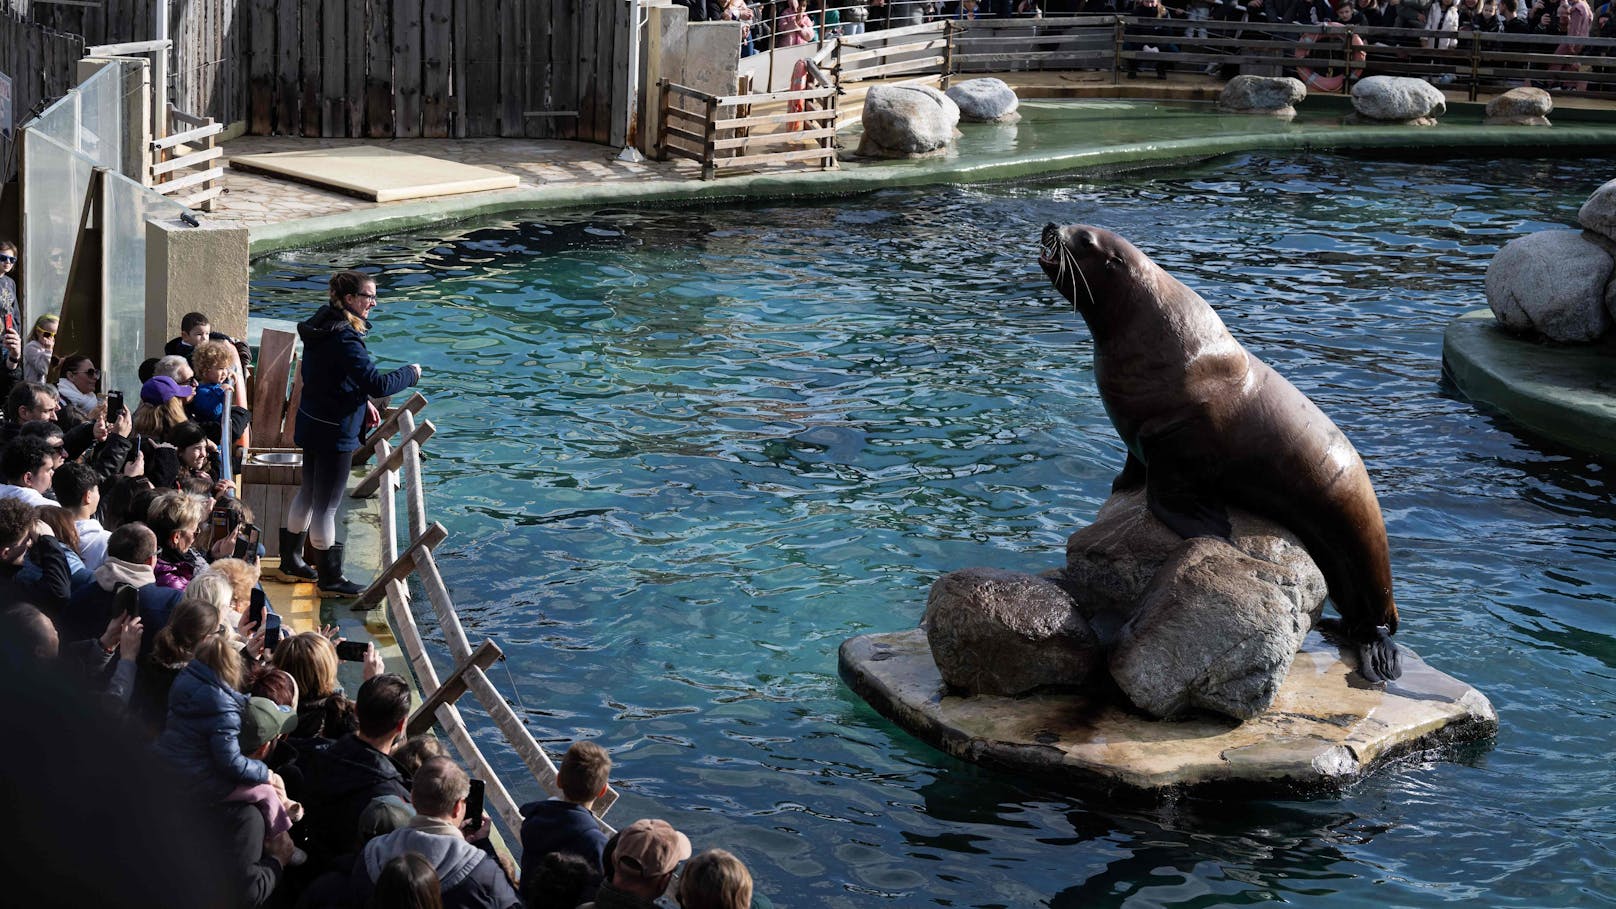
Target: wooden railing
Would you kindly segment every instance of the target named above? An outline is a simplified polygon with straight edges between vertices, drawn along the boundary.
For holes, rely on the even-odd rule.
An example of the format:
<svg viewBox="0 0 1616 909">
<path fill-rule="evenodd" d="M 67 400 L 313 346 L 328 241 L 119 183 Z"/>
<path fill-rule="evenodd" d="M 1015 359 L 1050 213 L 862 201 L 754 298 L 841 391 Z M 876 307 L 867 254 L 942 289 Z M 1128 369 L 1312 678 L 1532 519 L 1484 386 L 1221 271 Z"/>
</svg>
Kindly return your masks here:
<svg viewBox="0 0 1616 909">
<path fill-rule="evenodd" d="M 385 568 L 355 602 L 356 609 L 385 601 L 392 629 L 416 677 L 424 701 L 408 721 L 407 730 L 414 735 L 436 725 L 440 726 L 472 774 L 486 781 L 486 802 L 514 833 L 522 826 L 519 805 L 474 741 L 455 702 L 469 692 L 483 708 L 547 795 L 560 796 L 555 765 L 485 672 L 504 655 L 492 640 L 485 640 L 474 649 L 460 621 L 434 557 L 434 549 L 449 537 L 442 524 L 428 522 L 422 484 L 421 445 L 431 434 L 431 421 L 415 421 L 427 400 L 417 393 L 382 422 L 356 453 L 355 463 L 362 463 L 374 453 L 377 464 L 352 494 L 362 498 L 380 493 L 381 547 Z M 428 596 L 454 668 L 442 678 L 427 651 L 412 608 L 406 579 L 413 573 Z M 403 487 L 409 543 L 399 551 L 396 494 Z M 601 818 L 618 796 L 610 787 L 593 805 L 598 824 L 609 834 L 615 831 Z"/>
<path fill-rule="evenodd" d="M 837 88 L 824 77 L 812 61 L 805 61 L 810 87 L 791 91 L 718 96 L 665 80 L 659 83 L 662 131 L 657 148 L 659 161 L 674 156 L 701 162 L 703 179 L 712 179 L 722 171 L 753 169 L 767 165 L 794 163 L 817 163 L 823 170 L 838 167 L 835 141 Z M 752 113 L 753 105 L 782 104 L 788 106 L 784 112 Z"/>
<path fill-rule="evenodd" d="M 1152 71 L 1159 66 L 1195 72 L 1211 64 L 1245 71 L 1267 69 L 1276 73 L 1305 69 L 1342 75 L 1338 91 L 1347 93 L 1355 80 L 1373 74 L 1431 77 L 1467 90 L 1472 101 L 1482 89 L 1529 81 L 1570 85 L 1564 95 L 1616 99 L 1616 39 L 1476 32 L 1442 32 L 1419 29 L 1308 25 L 1106 16 L 1032 20 L 978 20 L 957 24 L 948 74 L 1018 70 L 1106 70 L 1119 82 L 1129 70 Z M 1454 41 L 1451 48 L 1421 47 L 1424 39 Z M 1557 45 L 1574 44 L 1579 54 L 1554 54 Z M 888 74 L 921 74 L 897 65 Z M 1309 90 L 1321 91 L 1318 81 Z"/>
<path fill-rule="evenodd" d="M 224 150 L 216 144 L 216 138 L 225 127 L 211 118 L 188 115 L 169 105 L 167 134 L 151 142 L 153 153 L 149 187 L 160 194 L 174 196 L 176 201 L 188 207 L 209 211 L 213 209 L 213 200 L 222 193 L 223 168 L 218 162 Z"/>
<path fill-rule="evenodd" d="M 838 39 L 832 55 L 834 78 L 837 85 L 868 79 L 935 75 L 941 78 L 946 89 L 949 74 L 954 72 L 955 37 L 964 30 L 964 23 L 944 20 Z"/>
</svg>

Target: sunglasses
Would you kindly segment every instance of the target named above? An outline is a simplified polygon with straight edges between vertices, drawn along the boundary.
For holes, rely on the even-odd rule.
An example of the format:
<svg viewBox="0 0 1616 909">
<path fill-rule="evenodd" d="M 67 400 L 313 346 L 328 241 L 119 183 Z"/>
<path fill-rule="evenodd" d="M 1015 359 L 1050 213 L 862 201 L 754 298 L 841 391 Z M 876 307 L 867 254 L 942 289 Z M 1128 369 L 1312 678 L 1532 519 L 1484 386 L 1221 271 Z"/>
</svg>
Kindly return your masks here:
<svg viewBox="0 0 1616 909">
<path fill-rule="evenodd" d="M 99 370 L 93 367 L 87 367 L 79 372 L 78 374 L 90 376 L 99 376 Z"/>
<path fill-rule="evenodd" d="M 0 255 L 0 263 L 12 264 L 17 261 L 16 257 L 11 255 Z"/>
<path fill-rule="evenodd" d="M 38 333 L 41 337 L 48 338 L 52 338 L 56 336 L 56 331 L 43 329 L 39 329 Z"/>
</svg>

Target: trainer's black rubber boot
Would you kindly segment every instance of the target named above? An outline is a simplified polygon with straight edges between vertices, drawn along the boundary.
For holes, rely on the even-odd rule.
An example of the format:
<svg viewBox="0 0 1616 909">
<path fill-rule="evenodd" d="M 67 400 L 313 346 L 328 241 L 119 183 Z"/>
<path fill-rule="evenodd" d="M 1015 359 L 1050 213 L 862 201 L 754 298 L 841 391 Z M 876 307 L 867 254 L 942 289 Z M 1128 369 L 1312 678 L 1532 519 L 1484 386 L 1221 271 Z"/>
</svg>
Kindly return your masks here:
<svg viewBox="0 0 1616 909">
<path fill-rule="evenodd" d="M 317 563 L 318 575 L 318 591 L 321 597 L 353 597 L 363 592 L 363 588 L 345 578 L 342 571 L 343 557 L 343 543 L 333 543 L 330 548 L 322 552 L 315 550 L 319 558 Z"/>
<path fill-rule="evenodd" d="M 283 578 L 293 581 L 312 581 L 317 579 L 318 575 L 317 571 L 305 561 L 303 554 L 307 533 L 293 533 L 283 528 L 279 531 L 280 545 L 280 565 L 278 570 Z"/>
</svg>

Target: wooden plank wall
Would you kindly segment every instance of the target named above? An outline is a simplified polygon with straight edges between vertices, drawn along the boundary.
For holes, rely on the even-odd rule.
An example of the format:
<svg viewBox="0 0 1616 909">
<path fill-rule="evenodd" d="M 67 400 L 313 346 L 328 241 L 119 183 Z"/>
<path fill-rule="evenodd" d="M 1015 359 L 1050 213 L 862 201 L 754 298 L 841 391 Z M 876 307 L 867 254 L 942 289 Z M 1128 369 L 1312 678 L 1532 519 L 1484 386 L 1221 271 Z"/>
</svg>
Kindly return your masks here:
<svg viewBox="0 0 1616 909">
<path fill-rule="evenodd" d="M 356 0 L 240 0 L 234 19 L 248 35 L 243 96 L 250 133 L 334 137 L 507 137 L 566 138 L 622 145 L 625 116 L 621 110 L 627 76 L 630 4 L 623 0 Z M 151 0 L 108 0 L 113 3 L 139 3 Z"/>
<path fill-rule="evenodd" d="M 276 7 L 275 0 L 186 0 L 170 3 L 170 37 L 175 43 L 171 101 L 180 111 L 229 123 L 245 118 L 251 73 L 248 67 L 248 21 L 257 6 Z M 30 4 L 29 16 L 33 22 L 55 30 L 83 36 L 84 46 L 151 40 L 155 33 L 154 0 L 102 0 L 101 5 Z"/>
<path fill-rule="evenodd" d="M 249 133 L 333 137 L 506 137 L 566 138 L 622 145 L 630 4 L 625 0 L 185 0 L 171 3 L 171 35 L 175 43 L 172 101 L 181 111 L 230 123 L 245 119 Z M 31 4 L 32 21 L 49 29 L 82 35 L 87 46 L 150 39 L 155 0 L 103 0 L 102 6 Z"/>
<path fill-rule="evenodd" d="M 16 128 L 31 116 L 66 93 L 75 83 L 77 61 L 82 57 L 83 41 L 79 35 L 55 30 L 26 20 L 13 12 L 0 12 L 0 70 L 12 78 L 13 132 L 11 138 L 0 134 L 0 180 L 9 181 L 15 177 L 19 160 Z"/>
</svg>

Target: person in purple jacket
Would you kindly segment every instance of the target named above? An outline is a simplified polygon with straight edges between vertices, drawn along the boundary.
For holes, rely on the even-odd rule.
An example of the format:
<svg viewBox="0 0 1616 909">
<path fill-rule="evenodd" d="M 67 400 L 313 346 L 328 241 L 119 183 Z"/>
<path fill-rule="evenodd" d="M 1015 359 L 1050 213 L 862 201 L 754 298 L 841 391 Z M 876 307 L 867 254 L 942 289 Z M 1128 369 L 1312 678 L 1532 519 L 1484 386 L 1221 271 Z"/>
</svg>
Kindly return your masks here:
<svg viewBox="0 0 1616 909">
<path fill-rule="evenodd" d="M 321 596 L 355 596 L 363 589 L 342 576 L 343 545 L 336 541 L 336 515 L 367 413 L 373 410 L 369 399 L 393 395 L 417 383 L 422 373 L 419 364 L 410 364 L 385 374 L 378 371 L 363 339 L 370 326 L 367 316 L 377 303 L 377 288 L 373 277 L 351 270 L 338 273 L 329 280 L 329 302 L 297 328 L 304 347 L 302 366 L 302 396 L 296 417 L 294 441 L 303 451 L 302 481 L 280 533 L 281 553 L 280 574 L 291 579 L 316 580 Z M 307 559 L 304 554 L 305 541 L 310 545 Z"/>
</svg>

